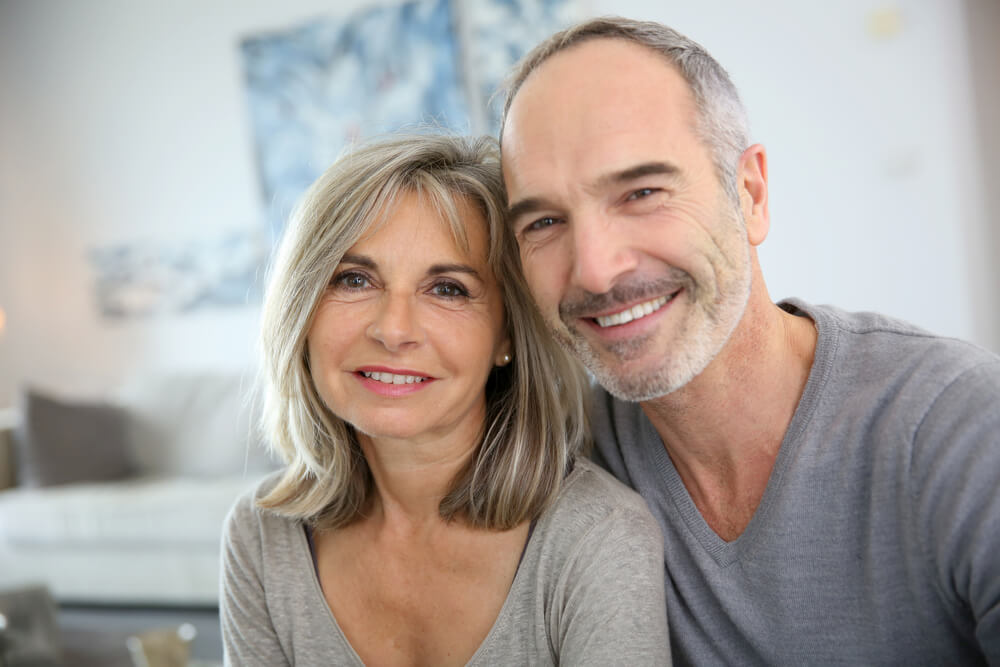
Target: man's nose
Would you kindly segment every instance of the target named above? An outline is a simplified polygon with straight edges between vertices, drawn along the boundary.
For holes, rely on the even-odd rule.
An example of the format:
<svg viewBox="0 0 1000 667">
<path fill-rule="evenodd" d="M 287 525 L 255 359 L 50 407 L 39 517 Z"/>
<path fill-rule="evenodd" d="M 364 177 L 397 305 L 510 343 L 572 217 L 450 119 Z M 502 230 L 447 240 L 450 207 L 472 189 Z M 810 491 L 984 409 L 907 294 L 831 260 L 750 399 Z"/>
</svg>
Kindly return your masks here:
<svg viewBox="0 0 1000 667">
<path fill-rule="evenodd" d="M 574 220 L 572 225 L 573 233 L 573 260 L 572 281 L 574 286 L 595 294 L 602 294 L 610 291 L 621 276 L 635 269 L 637 265 L 637 256 L 631 240 L 625 233 L 606 219 L 596 216 Z"/>
<path fill-rule="evenodd" d="M 390 351 L 398 351 L 408 346 L 421 344 L 426 338 L 419 317 L 418 306 L 413 295 L 384 293 L 381 298 L 373 318 L 366 331 L 367 335 L 380 343 Z"/>
</svg>

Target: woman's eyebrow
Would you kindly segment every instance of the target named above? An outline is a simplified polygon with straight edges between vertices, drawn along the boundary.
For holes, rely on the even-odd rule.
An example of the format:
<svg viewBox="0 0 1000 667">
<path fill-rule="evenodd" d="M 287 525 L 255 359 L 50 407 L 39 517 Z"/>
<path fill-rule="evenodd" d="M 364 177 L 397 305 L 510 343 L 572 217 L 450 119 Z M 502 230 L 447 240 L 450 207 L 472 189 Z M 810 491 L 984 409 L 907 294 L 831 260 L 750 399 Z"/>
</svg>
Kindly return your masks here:
<svg viewBox="0 0 1000 667">
<path fill-rule="evenodd" d="M 428 275 L 438 275 L 446 273 L 461 273 L 468 274 L 482 281 L 482 279 L 478 271 L 473 266 L 457 263 L 448 263 L 444 264 L 436 264 L 431 266 L 428 270 Z"/>
<path fill-rule="evenodd" d="M 438 263 L 429 267 L 427 271 L 427 275 L 432 276 L 450 273 L 460 273 L 470 275 L 478 280 L 482 280 L 480 272 L 470 265 L 458 263 Z M 374 270 L 378 270 L 378 264 L 370 257 L 366 255 L 352 254 L 348 253 L 343 256 L 341 260 L 341 264 L 351 264 Z"/>
<path fill-rule="evenodd" d="M 364 255 L 350 254 L 345 254 L 341 259 L 340 263 L 354 264 L 360 266 L 371 269 L 377 269 L 377 263 L 369 257 Z"/>
</svg>

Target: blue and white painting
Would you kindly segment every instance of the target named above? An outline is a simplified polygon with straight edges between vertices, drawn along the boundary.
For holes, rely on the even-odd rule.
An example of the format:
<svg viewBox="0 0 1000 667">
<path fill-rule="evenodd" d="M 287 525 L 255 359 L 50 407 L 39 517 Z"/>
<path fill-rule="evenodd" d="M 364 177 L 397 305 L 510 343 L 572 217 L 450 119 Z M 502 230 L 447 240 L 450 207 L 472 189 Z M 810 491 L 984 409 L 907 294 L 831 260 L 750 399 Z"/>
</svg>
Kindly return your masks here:
<svg viewBox="0 0 1000 667">
<path fill-rule="evenodd" d="M 104 246 L 91 251 L 90 259 L 96 270 L 96 295 L 99 312 L 106 318 L 117 319 L 172 313 L 184 313 L 207 307 L 245 306 L 259 301 L 260 285 L 258 274 L 266 260 L 268 249 L 263 228 L 256 226 L 245 230 L 234 230 L 203 239 L 168 244 L 135 242 Z"/>
<path fill-rule="evenodd" d="M 346 17 L 317 19 L 299 27 L 246 38 L 241 45 L 262 191 L 273 233 L 276 237 L 301 194 L 348 145 L 375 135 L 399 130 L 420 131 L 443 129 L 464 133 L 497 133 L 500 104 L 488 105 L 510 67 L 540 39 L 581 17 L 577 2 L 567 0 L 415 0 L 398 4 L 373 7 Z"/>
<path fill-rule="evenodd" d="M 108 318 L 124 318 L 258 303 L 262 270 L 287 218 L 305 189 L 350 145 L 375 135 L 397 131 L 440 131 L 497 135 L 501 98 L 494 95 L 513 64 L 544 37 L 582 17 L 579 0 L 387 0 L 351 14 L 317 18 L 306 23 L 247 36 L 239 44 L 264 209 L 261 222 L 239 230 L 207 229 L 203 238 L 168 245 L 129 241 L 94 249 L 89 257 L 96 273 L 96 294 L 99 311 Z"/>
<path fill-rule="evenodd" d="M 469 91 L 472 102 L 482 115 L 482 131 L 495 136 L 498 132 L 504 97 L 501 88 L 512 67 L 533 47 L 557 30 L 564 28 L 586 18 L 581 3 L 570 0 L 455 0 L 455 7 L 461 11 L 461 19 L 466 37 L 463 60 L 468 69 L 473 90 Z"/>
<path fill-rule="evenodd" d="M 400 129 L 450 128 L 468 132 L 468 106 L 462 87 L 456 36 L 448 0 L 431 0 L 371 8 L 344 19 L 322 18 L 289 30 L 247 38 L 242 44 L 251 119 L 255 135 L 261 185 L 272 225 L 277 232 L 305 188 L 349 145 L 363 138 Z"/>
</svg>

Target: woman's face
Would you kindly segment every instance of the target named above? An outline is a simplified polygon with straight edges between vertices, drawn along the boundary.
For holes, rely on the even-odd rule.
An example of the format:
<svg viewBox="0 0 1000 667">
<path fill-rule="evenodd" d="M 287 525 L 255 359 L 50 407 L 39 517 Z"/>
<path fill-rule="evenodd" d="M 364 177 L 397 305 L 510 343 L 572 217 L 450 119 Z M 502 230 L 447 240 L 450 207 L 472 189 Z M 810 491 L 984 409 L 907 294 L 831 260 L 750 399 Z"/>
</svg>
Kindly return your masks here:
<svg viewBox="0 0 1000 667">
<path fill-rule="evenodd" d="M 480 212 L 466 200 L 457 202 L 469 241 L 469 252 L 463 252 L 454 241 L 447 222 L 419 196 L 408 192 L 398 203 L 390 219 L 364 237 L 345 254 L 321 300 L 307 338 L 312 378 L 321 397 L 332 412 L 372 438 L 420 439 L 467 438 L 470 447 L 479 433 L 485 417 L 485 384 L 490 371 L 509 351 L 501 292 L 487 262 L 486 224 Z"/>
</svg>

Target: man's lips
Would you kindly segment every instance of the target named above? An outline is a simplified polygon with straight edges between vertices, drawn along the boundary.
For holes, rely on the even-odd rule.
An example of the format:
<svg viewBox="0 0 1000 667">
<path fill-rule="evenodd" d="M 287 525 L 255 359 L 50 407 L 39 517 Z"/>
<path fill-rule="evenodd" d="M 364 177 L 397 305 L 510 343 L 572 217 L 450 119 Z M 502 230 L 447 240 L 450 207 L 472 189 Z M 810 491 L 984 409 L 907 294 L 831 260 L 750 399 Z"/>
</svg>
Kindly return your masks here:
<svg viewBox="0 0 1000 667">
<path fill-rule="evenodd" d="M 661 296 L 638 303 L 631 306 L 601 315 L 593 316 L 586 318 L 597 324 L 602 329 L 623 325 L 643 318 L 655 313 L 676 297 L 680 290 L 670 294 Z"/>
</svg>

